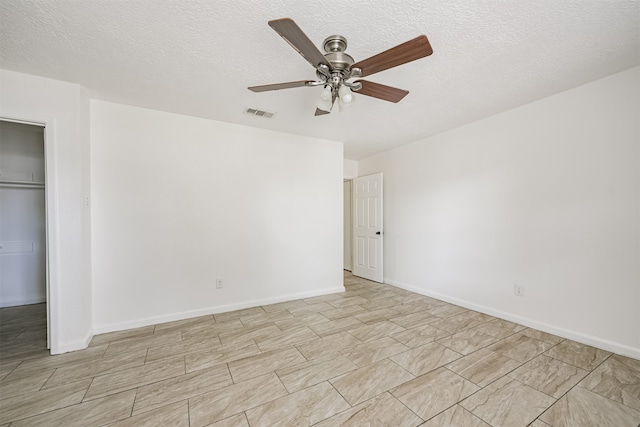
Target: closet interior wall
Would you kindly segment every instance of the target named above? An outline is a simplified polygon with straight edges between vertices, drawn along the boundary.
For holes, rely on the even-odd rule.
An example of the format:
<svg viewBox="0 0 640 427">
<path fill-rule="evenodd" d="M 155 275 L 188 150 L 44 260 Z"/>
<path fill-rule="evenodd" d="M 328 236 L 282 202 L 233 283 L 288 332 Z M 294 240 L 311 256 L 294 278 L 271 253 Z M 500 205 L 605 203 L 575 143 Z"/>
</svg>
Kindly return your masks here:
<svg viewBox="0 0 640 427">
<path fill-rule="evenodd" d="M 46 302 L 46 263 L 45 188 L 44 128 L 40 126 L 4 121 L 0 121 L 0 307 L 8 307 Z"/>
</svg>

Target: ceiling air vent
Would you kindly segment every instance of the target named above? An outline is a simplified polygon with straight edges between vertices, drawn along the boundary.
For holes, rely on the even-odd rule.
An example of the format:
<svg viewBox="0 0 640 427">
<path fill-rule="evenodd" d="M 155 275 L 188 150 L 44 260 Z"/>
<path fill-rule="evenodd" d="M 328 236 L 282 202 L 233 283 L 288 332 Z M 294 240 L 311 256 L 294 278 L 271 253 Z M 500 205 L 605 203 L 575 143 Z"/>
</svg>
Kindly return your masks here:
<svg viewBox="0 0 640 427">
<path fill-rule="evenodd" d="M 262 117 L 270 119 L 271 118 L 275 115 L 275 113 L 257 109 L 251 108 L 246 108 L 244 111 L 245 114 L 250 115 Z"/>
</svg>

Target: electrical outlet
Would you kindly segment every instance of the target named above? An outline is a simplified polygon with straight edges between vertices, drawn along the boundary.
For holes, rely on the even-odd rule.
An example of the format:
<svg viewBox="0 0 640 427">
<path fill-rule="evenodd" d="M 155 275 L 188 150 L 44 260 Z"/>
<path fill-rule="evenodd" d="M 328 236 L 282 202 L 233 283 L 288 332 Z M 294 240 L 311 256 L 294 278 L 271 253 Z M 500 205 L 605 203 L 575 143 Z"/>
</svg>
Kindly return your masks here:
<svg viewBox="0 0 640 427">
<path fill-rule="evenodd" d="M 216 281 L 216 288 L 219 289 L 223 288 L 223 280 L 221 278 L 217 278 Z"/>
<path fill-rule="evenodd" d="M 523 286 L 522 285 L 514 284 L 514 294 L 517 296 L 524 297 L 525 290 Z"/>
</svg>

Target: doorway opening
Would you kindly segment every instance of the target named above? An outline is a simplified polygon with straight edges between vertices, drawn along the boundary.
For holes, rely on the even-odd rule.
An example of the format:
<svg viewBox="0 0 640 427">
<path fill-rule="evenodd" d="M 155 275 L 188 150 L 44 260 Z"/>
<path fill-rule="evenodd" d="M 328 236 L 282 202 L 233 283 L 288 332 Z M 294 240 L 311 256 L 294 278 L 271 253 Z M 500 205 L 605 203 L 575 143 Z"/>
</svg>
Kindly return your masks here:
<svg viewBox="0 0 640 427">
<path fill-rule="evenodd" d="M 38 354 L 49 354 L 49 307 L 47 223 L 47 205 L 45 157 L 45 125 L 4 120 L 0 120 L 0 345 L 3 362 L 14 359 L 19 360 Z"/>
<path fill-rule="evenodd" d="M 344 241 L 343 250 L 343 270 L 351 272 L 352 270 L 352 238 L 353 240 L 352 231 L 352 180 L 344 180 L 343 185 L 343 208 L 344 212 L 343 223 L 343 237 Z"/>
</svg>

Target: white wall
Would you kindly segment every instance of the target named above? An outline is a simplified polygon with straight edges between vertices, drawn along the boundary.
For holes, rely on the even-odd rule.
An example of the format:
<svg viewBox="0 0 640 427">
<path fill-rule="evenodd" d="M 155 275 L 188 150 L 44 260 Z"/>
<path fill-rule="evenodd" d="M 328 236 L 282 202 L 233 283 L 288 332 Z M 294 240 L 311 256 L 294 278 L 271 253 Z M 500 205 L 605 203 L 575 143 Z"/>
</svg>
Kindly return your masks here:
<svg viewBox="0 0 640 427">
<path fill-rule="evenodd" d="M 156 111 L 91 100 L 92 227 L 94 303 L 94 327 L 96 332 L 104 332 L 307 296 L 343 291 L 342 266 L 342 184 L 343 180 L 342 143 L 314 139 Z M 224 289 L 216 289 L 215 278 L 223 278 Z"/>
<path fill-rule="evenodd" d="M 0 307 L 6 307 L 46 302 L 46 260 L 44 175 L 45 171 L 44 154 L 44 129 L 39 126 L 0 121 L 0 178 L 3 182 L 0 186 L 0 253 Z M 37 186 L 31 185 L 16 186 L 4 184 L 4 182 L 18 182 L 41 183 Z"/>
<path fill-rule="evenodd" d="M 358 176 L 358 161 L 346 159 L 344 159 L 343 164 L 344 170 L 343 174 L 345 179 L 350 179 L 357 178 Z"/>
<path fill-rule="evenodd" d="M 46 198 L 49 221 L 47 235 L 49 246 L 49 295 L 51 350 L 53 354 L 86 347 L 92 335 L 91 324 L 91 280 L 88 262 L 90 258 L 90 237 L 88 233 L 89 209 L 83 208 L 83 199 L 88 186 L 87 179 L 89 166 L 84 152 L 88 144 L 88 99 L 79 85 L 4 70 L 0 70 L 0 117 L 46 123 L 45 134 L 46 181 L 47 185 Z"/>
<path fill-rule="evenodd" d="M 590 344 L 640 358 L 640 191 L 639 68 L 632 69 L 448 132 L 358 162 L 360 176 L 383 171 L 385 179 L 385 281 Z M 513 296 L 515 283 L 525 287 L 524 298 Z"/>
</svg>

